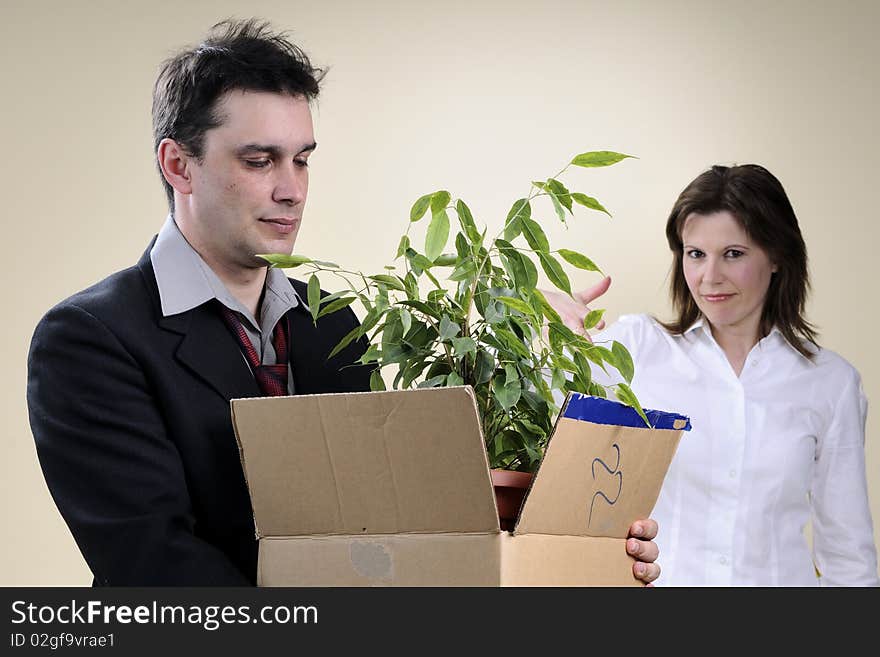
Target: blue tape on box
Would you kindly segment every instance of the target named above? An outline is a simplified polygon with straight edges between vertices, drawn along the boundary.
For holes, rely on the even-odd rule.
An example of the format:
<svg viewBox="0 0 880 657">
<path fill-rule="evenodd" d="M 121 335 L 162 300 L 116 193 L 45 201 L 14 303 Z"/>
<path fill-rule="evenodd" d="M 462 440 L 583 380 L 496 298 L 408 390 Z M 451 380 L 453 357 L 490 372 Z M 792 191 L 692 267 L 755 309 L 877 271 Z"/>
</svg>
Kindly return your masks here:
<svg viewBox="0 0 880 657">
<path fill-rule="evenodd" d="M 618 402 L 580 393 L 571 393 L 563 413 L 563 417 L 591 422 L 599 424 L 645 428 L 645 422 L 633 408 Z M 682 429 L 686 431 L 692 430 L 689 417 L 680 414 L 648 409 L 643 409 L 652 427 L 660 429 Z M 684 426 L 680 425 L 683 420 Z"/>
</svg>

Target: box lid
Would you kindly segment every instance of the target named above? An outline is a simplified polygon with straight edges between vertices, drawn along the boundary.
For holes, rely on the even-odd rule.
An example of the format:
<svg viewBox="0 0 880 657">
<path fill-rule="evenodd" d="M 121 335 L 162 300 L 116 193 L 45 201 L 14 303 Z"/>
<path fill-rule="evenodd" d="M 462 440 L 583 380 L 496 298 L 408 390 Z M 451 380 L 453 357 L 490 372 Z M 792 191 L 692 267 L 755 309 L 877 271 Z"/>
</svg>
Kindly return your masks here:
<svg viewBox="0 0 880 657">
<path fill-rule="evenodd" d="M 484 443 L 472 388 L 460 387 L 396 391 L 309 395 L 231 400 L 231 413 L 259 537 L 337 534 L 350 535 L 419 532 L 461 532 L 500 531 Z"/>
<path fill-rule="evenodd" d="M 617 402 L 571 392 L 563 407 L 526 500 L 514 533 L 528 533 L 625 538 L 633 520 L 649 517 L 682 432 L 691 428 L 686 416 L 659 411 L 645 410 L 654 428 L 649 428 L 633 409 Z"/>
</svg>

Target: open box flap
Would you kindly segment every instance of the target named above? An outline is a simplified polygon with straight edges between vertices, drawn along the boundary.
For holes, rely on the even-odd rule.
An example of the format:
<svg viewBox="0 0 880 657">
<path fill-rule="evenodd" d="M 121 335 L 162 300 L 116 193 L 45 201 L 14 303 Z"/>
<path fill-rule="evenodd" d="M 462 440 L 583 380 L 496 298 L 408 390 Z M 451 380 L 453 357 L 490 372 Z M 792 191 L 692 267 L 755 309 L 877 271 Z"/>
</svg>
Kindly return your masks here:
<svg viewBox="0 0 880 657">
<path fill-rule="evenodd" d="M 688 418 L 677 414 L 645 410 L 653 426 L 665 428 L 649 428 L 633 409 L 617 402 L 570 392 L 561 412 L 515 529 L 516 534 L 547 534 L 625 538 L 634 519 L 649 517 L 682 432 L 691 428 Z"/>
<path fill-rule="evenodd" d="M 300 535 L 499 531 L 499 525 L 483 439 L 472 389 L 468 386 L 400 391 L 325 394 L 231 400 L 231 412 L 245 475 L 249 487 L 258 536 L 296 536 Z"/>
</svg>

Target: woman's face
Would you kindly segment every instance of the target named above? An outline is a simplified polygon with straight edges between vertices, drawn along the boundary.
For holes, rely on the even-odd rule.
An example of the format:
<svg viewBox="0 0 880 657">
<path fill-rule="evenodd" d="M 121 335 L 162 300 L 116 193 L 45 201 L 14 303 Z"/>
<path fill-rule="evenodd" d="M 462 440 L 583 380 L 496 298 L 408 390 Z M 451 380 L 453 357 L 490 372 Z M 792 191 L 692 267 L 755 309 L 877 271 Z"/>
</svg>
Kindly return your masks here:
<svg viewBox="0 0 880 657">
<path fill-rule="evenodd" d="M 714 330 L 744 334 L 757 340 L 762 311 L 772 275 L 777 269 L 766 252 L 749 238 L 743 228 L 730 212 L 725 210 L 705 215 L 694 213 L 686 219 L 682 230 L 683 252 L 683 271 L 689 289 L 697 305 Z"/>
</svg>

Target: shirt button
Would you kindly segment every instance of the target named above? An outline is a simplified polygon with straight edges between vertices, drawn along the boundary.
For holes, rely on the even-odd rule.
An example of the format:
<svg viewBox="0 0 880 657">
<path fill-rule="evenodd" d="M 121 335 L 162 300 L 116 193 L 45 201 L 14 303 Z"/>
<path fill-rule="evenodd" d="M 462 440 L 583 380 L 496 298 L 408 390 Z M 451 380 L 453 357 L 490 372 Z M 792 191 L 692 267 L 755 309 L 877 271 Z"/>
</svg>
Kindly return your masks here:
<svg viewBox="0 0 880 657">
<path fill-rule="evenodd" d="M 732 479 L 736 477 L 736 473 L 737 474 L 735 469 L 731 469 L 729 472 L 729 477 Z"/>
<path fill-rule="evenodd" d="M 727 565 L 728 561 L 727 557 L 725 556 L 721 556 L 719 560 L 719 563 L 722 565 Z"/>
</svg>

